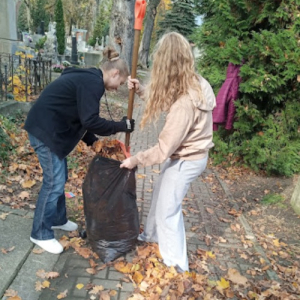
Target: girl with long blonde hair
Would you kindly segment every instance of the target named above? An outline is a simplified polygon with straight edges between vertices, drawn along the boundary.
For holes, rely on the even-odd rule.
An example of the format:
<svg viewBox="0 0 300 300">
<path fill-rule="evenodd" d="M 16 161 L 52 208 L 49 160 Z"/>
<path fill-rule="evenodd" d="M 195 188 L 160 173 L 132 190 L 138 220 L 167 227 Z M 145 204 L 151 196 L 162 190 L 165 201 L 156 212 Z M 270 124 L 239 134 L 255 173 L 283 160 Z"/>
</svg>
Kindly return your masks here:
<svg viewBox="0 0 300 300">
<path fill-rule="evenodd" d="M 189 42 L 180 34 L 175 32 L 171 32 L 163 35 L 156 46 L 153 57 L 153 64 L 149 84 L 144 88 L 137 79 L 128 78 L 128 89 L 135 87 L 136 93 L 147 101 L 145 110 L 141 123 L 141 128 L 156 121 L 163 111 L 167 114 L 164 126 L 159 136 L 157 144 L 149 149 L 138 153 L 122 162 L 121 167 L 132 169 L 137 165 L 148 166 L 165 162 L 158 179 L 154 187 L 151 205 L 143 233 L 139 235 L 139 240 L 158 243 L 161 255 L 166 265 L 176 267 L 178 271 L 189 271 L 185 233 L 181 203 L 187 192 L 191 182 L 195 179 L 205 170 L 207 162 L 209 149 L 213 147 L 212 139 L 213 131 L 212 111 L 215 106 L 215 96 L 209 83 L 202 77 L 195 72 L 194 59 Z"/>
</svg>

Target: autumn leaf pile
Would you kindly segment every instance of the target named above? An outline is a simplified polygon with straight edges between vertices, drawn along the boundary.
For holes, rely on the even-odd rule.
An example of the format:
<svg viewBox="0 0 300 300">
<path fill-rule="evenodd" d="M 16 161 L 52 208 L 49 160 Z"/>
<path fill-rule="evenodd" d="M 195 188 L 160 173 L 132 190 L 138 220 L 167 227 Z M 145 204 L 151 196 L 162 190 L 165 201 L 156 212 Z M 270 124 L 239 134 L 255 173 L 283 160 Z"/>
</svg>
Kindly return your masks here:
<svg viewBox="0 0 300 300">
<path fill-rule="evenodd" d="M 123 161 L 126 158 L 124 153 L 118 140 L 111 140 L 106 138 L 106 139 L 96 141 L 93 145 L 93 148 L 97 154 L 101 155 L 103 157 L 114 159 L 119 161 Z"/>
</svg>

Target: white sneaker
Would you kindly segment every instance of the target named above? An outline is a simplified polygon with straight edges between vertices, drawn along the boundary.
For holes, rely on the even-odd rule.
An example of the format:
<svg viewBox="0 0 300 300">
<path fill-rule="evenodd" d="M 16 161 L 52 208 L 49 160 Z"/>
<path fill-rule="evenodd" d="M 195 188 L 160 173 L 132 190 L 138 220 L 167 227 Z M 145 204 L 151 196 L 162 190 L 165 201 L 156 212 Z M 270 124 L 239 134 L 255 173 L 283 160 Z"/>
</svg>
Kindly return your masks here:
<svg viewBox="0 0 300 300">
<path fill-rule="evenodd" d="M 56 239 L 42 240 L 38 240 L 31 237 L 30 236 L 30 240 L 34 243 L 42 248 L 48 252 L 54 254 L 59 254 L 63 252 L 63 247 Z"/>
<path fill-rule="evenodd" d="M 146 239 L 143 233 L 142 233 L 138 235 L 137 240 L 142 242 L 146 242 Z"/>
<path fill-rule="evenodd" d="M 75 223 L 69 220 L 68 220 L 66 224 L 58 226 L 52 226 L 51 228 L 52 230 L 56 229 L 60 229 L 66 231 L 74 231 L 78 229 L 78 225 Z"/>
</svg>

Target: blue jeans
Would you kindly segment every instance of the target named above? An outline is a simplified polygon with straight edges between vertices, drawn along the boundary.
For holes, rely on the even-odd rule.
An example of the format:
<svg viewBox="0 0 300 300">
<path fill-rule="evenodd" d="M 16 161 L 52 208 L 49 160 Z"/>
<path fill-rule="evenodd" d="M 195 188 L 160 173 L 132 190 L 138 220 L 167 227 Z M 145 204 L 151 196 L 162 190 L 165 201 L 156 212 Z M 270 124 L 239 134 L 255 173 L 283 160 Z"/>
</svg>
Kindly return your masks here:
<svg viewBox="0 0 300 300">
<path fill-rule="evenodd" d="M 43 171 L 43 180 L 41 189 L 37 200 L 32 229 L 31 237 L 38 240 L 46 240 L 54 238 L 54 233 L 50 226 L 62 225 L 67 223 L 65 194 L 64 190 L 65 184 L 68 178 L 67 162 L 66 158 L 60 160 L 57 155 L 50 151 L 48 147 L 39 140 L 30 134 L 28 134 L 31 146 L 32 146 L 38 156 L 39 161 Z"/>
</svg>

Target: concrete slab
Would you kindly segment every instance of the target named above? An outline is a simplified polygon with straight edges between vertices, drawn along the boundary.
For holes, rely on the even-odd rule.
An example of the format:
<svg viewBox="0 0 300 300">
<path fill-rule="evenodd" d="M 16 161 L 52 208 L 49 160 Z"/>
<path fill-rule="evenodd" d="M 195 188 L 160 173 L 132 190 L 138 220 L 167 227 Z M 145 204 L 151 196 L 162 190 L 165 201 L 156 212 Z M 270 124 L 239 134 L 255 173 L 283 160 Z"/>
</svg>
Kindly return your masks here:
<svg viewBox="0 0 300 300">
<path fill-rule="evenodd" d="M 35 285 L 37 281 L 43 281 L 43 279 L 37 277 L 36 272 L 41 269 L 47 272 L 52 271 L 55 264 L 59 258 L 59 255 L 55 255 L 45 252 L 39 254 L 35 254 L 31 251 L 35 248 L 39 249 L 39 247 L 34 245 L 29 239 L 32 225 L 32 213 L 25 210 L 10 211 L 5 220 L 0 220 L 0 229 L 1 233 L 0 248 L 0 299 L 5 300 L 8 298 L 3 296 L 7 289 L 11 289 L 17 291 L 19 297 L 23 300 L 38 300 L 41 293 L 35 290 Z M 55 231 L 56 238 L 58 238 L 65 233 L 61 231 Z M 7 213 L 4 206 L 0 206 L 0 214 Z M 13 250 L 9 251 L 12 247 L 16 247 Z M 7 255 L 3 252 L 7 251 Z"/>
<path fill-rule="evenodd" d="M 59 258 L 59 255 L 49 254 L 51 253 L 44 252 L 40 254 L 36 254 L 30 251 L 30 253 L 27 257 L 25 263 L 21 267 L 16 276 L 9 286 L 9 288 L 18 292 L 18 296 L 23 300 L 38 300 L 42 292 L 42 291 L 35 291 L 36 282 L 39 281 L 43 282 L 45 279 L 39 278 L 36 274 L 38 270 L 43 270 L 49 272 L 53 270 L 53 267 Z M 2 300 L 8 299 L 7 297 L 3 297 Z M 35 248 L 40 249 L 37 245 Z"/>
<path fill-rule="evenodd" d="M 18 273 L 33 248 L 33 244 L 29 240 L 31 229 L 32 224 L 32 220 L 22 216 L 11 214 L 9 214 L 4 221 L 0 219 L 0 230 L 1 234 L 0 245 L 0 296 L 2 296 L 4 292 L 9 286 L 11 282 L 15 277 Z M 15 247 L 13 250 L 4 254 L 5 249 L 9 249 Z"/>
</svg>

